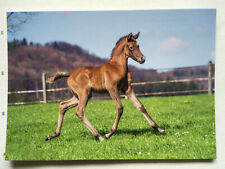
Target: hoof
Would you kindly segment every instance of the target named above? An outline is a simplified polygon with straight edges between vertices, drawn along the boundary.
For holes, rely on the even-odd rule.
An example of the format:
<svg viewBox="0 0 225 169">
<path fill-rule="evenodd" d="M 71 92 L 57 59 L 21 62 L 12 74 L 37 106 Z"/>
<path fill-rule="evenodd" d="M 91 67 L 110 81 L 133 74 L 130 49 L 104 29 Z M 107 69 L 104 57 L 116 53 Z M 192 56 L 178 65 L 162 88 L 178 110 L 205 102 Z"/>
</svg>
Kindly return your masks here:
<svg viewBox="0 0 225 169">
<path fill-rule="evenodd" d="M 47 136 L 45 139 L 45 141 L 47 141 L 51 139 Z"/>
<path fill-rule="evenodd" d="M 105 136 L 105 139 L 109 139 L 110 138 L 110 134 L 105 134 L 104 138 Z"/>
<path fill-rule="evenodd" d="M 104 139 L 105 138 L 101 137 L 99 139 L 100 142 L 104 141 Z"/>
<path fill-rule="evenodd" d="M 159 134 L 166 134 L 165 130 L 164 130 L 160 128 L 160 129 L 157 130 L 161 133 Z"/>
<path fill-rule="evenodd" d="M 101 135 L 100 135 L 98 135 L 97 138 L 100 142 L 105 140 L 104 139 Z"/>
<path fill-rule="evenodd" d="M 102 141 L 104 141 L 104 138 L 100 135 L 99 134 L 96 136 L 94 137 L 101 142 Z"/>
</svg>

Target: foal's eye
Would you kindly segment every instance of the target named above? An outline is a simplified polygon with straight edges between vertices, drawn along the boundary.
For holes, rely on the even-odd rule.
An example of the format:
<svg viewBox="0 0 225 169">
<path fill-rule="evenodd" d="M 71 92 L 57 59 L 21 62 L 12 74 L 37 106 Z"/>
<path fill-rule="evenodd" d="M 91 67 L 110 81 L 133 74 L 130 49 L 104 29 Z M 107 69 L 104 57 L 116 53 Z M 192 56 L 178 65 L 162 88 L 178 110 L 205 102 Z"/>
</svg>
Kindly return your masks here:
<svg viewBox="0 0 225 169">
<path fill-rule="evenodd" d="M 131 49 L 129 50 L 133 50 L 133 46 L 128 47 Z"/>
</svg>

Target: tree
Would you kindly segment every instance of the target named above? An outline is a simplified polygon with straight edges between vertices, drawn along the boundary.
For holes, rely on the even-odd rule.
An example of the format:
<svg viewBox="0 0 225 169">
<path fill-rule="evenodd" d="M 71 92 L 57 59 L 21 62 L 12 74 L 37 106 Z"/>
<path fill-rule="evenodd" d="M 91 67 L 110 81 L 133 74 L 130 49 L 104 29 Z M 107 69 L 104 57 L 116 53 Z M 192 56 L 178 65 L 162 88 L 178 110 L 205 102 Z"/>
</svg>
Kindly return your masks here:
<svg viewBox="0 0 225 169">
<path fill-rule="evenodd" d="M 27 42 L 26 38 L 23 38 L 22 43 L 23 46 L 27 46 Z"/>
<path fill-rule="evenodd" d="M 7 26 L 8 30 L 7 28 L 8 33 L 15 33 L 20 27 L 22 25 L 29 21 L 32 17 L 33 15 L 34 17 L 35 13 L 27 12 L 8 12 L 7 15 Z"/>
<path fill-rule="evenodd" d="M 57 41 L 53 42 L 52 46 L 56 49 L 60 48 L 59 47 L 57 42 L 55 42 Z"/>
</svg>

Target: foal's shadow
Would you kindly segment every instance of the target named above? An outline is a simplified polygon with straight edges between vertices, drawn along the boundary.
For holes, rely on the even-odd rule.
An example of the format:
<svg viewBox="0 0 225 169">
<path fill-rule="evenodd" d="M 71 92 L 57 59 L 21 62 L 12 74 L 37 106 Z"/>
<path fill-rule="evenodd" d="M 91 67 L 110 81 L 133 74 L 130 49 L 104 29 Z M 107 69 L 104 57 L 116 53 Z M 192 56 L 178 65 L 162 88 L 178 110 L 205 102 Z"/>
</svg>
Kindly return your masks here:
<svg viewBox="0 0 225 169">
<path fill-rule="evenodd" d="M 142 135 L 146 133 L 160 134 L 155 130 L 150 128 L 144 128 L 142 129 L 132 129 L 118 130 L 117 131 L 115 134 L 125 134 L 137 136 Z"/>
<path fill-rule="evenodd" d="M 127 135 L 131 135 L 138 136 L 142 135 L 146 133 L 151 133 L 155 135 L 161 135 L 158 131 L 153 128 L 141 128 L 143 129 L 138 128 L 136 129 L 118 129 L 115 133 L 115 135 L 125 134 Z M 101 130 L 98 132 L 102 135 L 104 135 L 108 133 L 110 131 L 103 130 L 105 131 Z M 162 127 L 164 127 L 163 125 Z"/>
</svg>

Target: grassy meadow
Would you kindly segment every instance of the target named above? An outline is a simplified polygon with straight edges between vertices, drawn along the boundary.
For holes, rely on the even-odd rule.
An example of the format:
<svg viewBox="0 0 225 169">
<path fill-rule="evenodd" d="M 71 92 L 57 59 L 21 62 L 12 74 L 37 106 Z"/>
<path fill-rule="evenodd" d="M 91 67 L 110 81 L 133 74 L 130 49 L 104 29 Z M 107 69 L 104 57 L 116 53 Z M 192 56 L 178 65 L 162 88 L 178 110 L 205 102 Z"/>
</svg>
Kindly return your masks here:
<svg viewBox="0 0 225 169">
<path fill-rule="evenodd" d="M 121 118 L 117 131 L 110 139 L 100 142 L 95 139 L 90 132 L 79 120 L 75 114 L 75 108 L 70 109 L 65 116 L 62 131 L 60 136 L 46 142 L 45 138 L 48 134 L 52 134 L 56 130 L 58 119 L 59 103 L 36 104 L 30 105 L 8 106 L 7 134 L 6 153 L 6 160 L 72 160 L 127 159 L 211 159 L 216 158 L 215 123 L 215 116 L 214 95 L 201 94 L 201 95 L 178 96 L 164 97 L 157 97 L 139 98 L 145 106 L 148 112 L 151 116 L 159 125 L 166 130 L 167 135 L 161 135 L 150 127 L 143 115 L 135 108 L 129 100 L 121 99 L 124 106 L 124 112 Z M 116 108 L 112 100 L 99 100 L 95 101 L 89 101 L 86 110 L 86 117 L 95 128 L 103 135 L 110 131 L 116 117 Z"/>
</svg>

